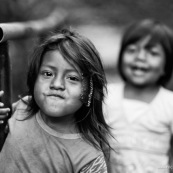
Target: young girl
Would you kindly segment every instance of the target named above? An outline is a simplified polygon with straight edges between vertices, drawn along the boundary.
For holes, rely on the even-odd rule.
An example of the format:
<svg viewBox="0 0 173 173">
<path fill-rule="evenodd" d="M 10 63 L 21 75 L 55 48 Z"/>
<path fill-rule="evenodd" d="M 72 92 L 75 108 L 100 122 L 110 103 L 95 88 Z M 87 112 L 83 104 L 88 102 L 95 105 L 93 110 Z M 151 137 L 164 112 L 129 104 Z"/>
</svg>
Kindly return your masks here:
<svg viewBox="0 0 173 173">
<path fill-rule="evenodd" d="M 105 122 L 102 111 L 102 103 L 104 96 L 103 91 L 106 86 L 105 76 L 99 55 L 93 44 L 86 38 L 76 33 L 69 30 L 63 30 L 47 37 L 43 43 L 36 47 L 35 52 L 30 64 L 27 83 L 29 89 L 28 96 L 23 98 L 15 104 L 14 112 L 9 121 L 9 133 L 0 155 L 0 170 L 4 173 L 34 172 L 41 173 L 87 173 L 91 172 L 100 173 L 107 173 L 107 168 L 104 157 L 107 153 L 103 150 L 103 146 L 110 147 L 106 137 L 110 135 L 108 126 Z M 1 115 L 7 113 L 8 109 L 2 108 L 1 104 Z M 1 91 L 1 96 L 4 94 Z"/>
<path fill-rule="evenodd" d="M 173 32 L 166 26 L 156 21 L 150 20 L 143 20 L 132 25 L 126 30 L 122 39 L 122 43 L 119 56 L 118 67 L 120 74 L 124 82 L 116 84 L 110 84 L 108 88 L 108 94 L 105 107 L 107 121 L 113 129 L 112 132 L 118 141 L 111 143 L 112 147 L 116 149 L 117 153 L 112 153 L 110 164 L 112 168 L 112 172 L 119 173 L 168 173 L 173 167 L 167 162 L 169 161 L 168 154 L 170 147 L 170 140 L 173 133 L 173 93 L 165 88 L 164 87 L 170 79 L 171 77 L 173 66 Z"/>
</svg>

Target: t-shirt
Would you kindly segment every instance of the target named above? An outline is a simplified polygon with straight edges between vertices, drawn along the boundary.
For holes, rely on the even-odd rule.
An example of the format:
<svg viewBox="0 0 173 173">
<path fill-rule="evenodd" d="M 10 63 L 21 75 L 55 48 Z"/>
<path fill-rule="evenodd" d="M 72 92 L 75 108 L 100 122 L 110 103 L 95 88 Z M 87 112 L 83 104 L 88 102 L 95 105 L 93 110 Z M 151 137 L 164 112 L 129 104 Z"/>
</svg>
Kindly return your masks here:
<svg viewBox="0 0 173 173">
<path fill-rule="evenodd" d="M 10 130 L 1 153 L 0 154 L 0 172 L 3 173 L 77 173 L 88 164 L 93 162 L 96 159 L 103 158 L 103 153 L 95 148 L 90 144 L 84 140 L 80 134 L 65 134 L 59 133 L 46 125 L 41 116 L 39 112 L 34 116 L 30 117 L 29 119 L 25 119 L 28 115 L 26 111 L 26 105 L 23 101 L 19 101 L 16 110 L 13 115 L 9 122 L 9 126 Z M 103 172 L 107 172 L 105 167 Z M 102 159 L 102 163 L 105 163 L 103 159 Z"/>
<path fill-rule="evenodd" d="M 129 99 L 124 99 L 124 86 L 121 82 L 120 84 L 110 84 L 108 88 L 108 95 L 106 101 L 105 108 L 105 117 L 108 124 L 113 128 L 112 132 L 116 140 L 110 142 L 114 149 L 115 148 L 116 152 L 112 152 L 111 161 L 112 172 L 119 173 L 168 173 L 171 168 L 171 165 L 168 165 L 168 156 L 167 154 L 170 147 L 170 142 L 171 134 L 173 134 L 173 92 L 161 87 L 158 93 L 150 104 L 140 101 Z"/>
</svg>

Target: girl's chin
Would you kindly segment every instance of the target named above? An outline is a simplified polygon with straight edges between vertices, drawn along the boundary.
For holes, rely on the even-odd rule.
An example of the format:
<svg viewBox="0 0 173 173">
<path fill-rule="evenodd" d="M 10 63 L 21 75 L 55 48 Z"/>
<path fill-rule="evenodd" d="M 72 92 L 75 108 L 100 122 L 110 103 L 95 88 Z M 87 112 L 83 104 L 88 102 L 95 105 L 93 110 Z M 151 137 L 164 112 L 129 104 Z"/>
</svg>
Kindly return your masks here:
<svg viewBox="0 0 173 173">
<path fill-rule="evenodd" d="M 143 87 L 147 87 L 149 84 L 144 81 L 139 81 L 141 80 L 137 81 L 129 81 L 128 83 L 133 86 L 143 88 Z"/>
</svg>

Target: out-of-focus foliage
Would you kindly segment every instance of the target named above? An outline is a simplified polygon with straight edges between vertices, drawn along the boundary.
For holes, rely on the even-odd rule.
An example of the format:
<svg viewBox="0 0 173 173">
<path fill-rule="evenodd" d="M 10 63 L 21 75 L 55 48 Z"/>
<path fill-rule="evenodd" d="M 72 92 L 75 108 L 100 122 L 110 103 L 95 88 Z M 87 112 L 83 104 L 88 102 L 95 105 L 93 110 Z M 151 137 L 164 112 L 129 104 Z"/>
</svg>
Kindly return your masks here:
<svg viewBox="0 0 173 173">
<path fill-rule="evenodd" d="M 108 1 L 100 0 L 83 0 L 83 2 L 84 2 L 93 8 L 97 9 L 99 14 L 104 18 L 106 15 L 106 19 L 107 17 L 109 23 L 118 24 L 125 24 L 134 20 L 139 20 L 145 18 L 154 18 L 159 20 L 164 21 L 167 23 L 172 23 L 171 18 L 172 15 L 173 17 L 173 5 L 172 0 L 163 0 L 165 1 L 159 0 L 106 0 Z"/>
<path fill-rule="evenodd" d="M 110 24 L 123 25 L 131 21 L 144 18 L 150 18 L 148 17 L 154 18 L 165 21 L 167 23 L 171 23 L 171 18 L 173 11 L 173 5 L 172 0 L 124 0 L 65 0 L 26 0 L 28 1 L 20 0 L 0 0 L 0 21 L 2 22 L 13 21 L 17 20 L 18 21 L 23 21 L 43 17 L 47 15 L 54 9 L 58 7 L 65 9 L 71 13 L 70 17 L 75 23 L 90 22 L 99 22 L 106 23 Z"/>
<path fill-rule="evenodd" d="M 58 8 L 62 8 L 69 12 L 69 18 L 67 24 L 69 26 L 75 27 L 81 25 L 90 25 L 90 26 L 98 24 L 100 26 L 121 27 L 121 28 L 135 20 L 139 20 L 145 18 L 154 18 L 166 23 L 171 26 L 173 26 L 173 5 L 172 0 L 107 0 L 45 0 L 0 0 L 0 22 L 12 22 L 16 21 L 21 22 L 31 20 L 40 19 L 45 17 L 49 15 L 54 9 Z M 29 38 L 13 41 L 10 44 L 10 56 L 12 60 L 13 82 L 13 101 L 17 100 L 17 95 L 18 95 L 26 91 L 26 79 L 27 69 L 30 52 L 32 51 L 34 44 L 36 38 Z M 102 41 L 100 37 L 100 42 Z"/>
</svg>

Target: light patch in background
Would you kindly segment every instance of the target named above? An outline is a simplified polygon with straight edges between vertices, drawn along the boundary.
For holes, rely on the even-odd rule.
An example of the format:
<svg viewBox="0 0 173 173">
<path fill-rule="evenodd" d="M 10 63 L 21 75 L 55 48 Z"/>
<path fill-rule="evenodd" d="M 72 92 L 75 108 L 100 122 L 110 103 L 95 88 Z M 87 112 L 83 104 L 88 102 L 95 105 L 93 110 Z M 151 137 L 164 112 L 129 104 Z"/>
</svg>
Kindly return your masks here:
<svg viewBox="0 0 173 173">
<path fill-rule="evenodd" d="M 104 68 L 115 68 L 117 63 L 117 59 L 119 51 L 122 32 L 121 33 L 121 29 L 109 26 L 95 25 L 81 25 L 83 26 L 79 26 L 77 29 L 81 34 L 87 37 L 93 42 L 100 54 L 103 62 Z"/>
</svg>

